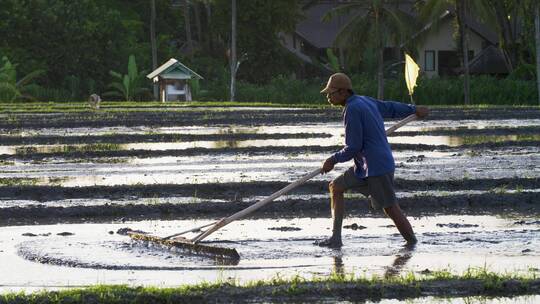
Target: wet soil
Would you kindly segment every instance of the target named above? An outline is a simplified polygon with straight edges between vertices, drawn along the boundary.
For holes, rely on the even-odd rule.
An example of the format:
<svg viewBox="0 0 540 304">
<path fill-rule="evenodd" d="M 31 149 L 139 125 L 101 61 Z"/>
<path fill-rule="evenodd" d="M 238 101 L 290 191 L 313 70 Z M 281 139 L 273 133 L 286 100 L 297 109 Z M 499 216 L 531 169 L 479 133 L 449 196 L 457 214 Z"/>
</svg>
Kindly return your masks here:
<svg viewBox="0 0 540 304">
<path fill-rule="evenodd" d="M 0 136 L 0 142 L 4 145 L 40 145 L 63 144 L 77 144 L 83 142 L 86 144 L 99 143 L 112 143 L 163 142 L 180 142 L 203 141 L 237 141 L 246 140 L 269 139 L 319 138 L 327 138 L 333 135 L 325 133 L 287 133 L 261 134 L 255 133 L 251 134 L 245 133 L 232 134 L 121 134 L 99 135 L 69 136 L 48 136 L 44 135 L 40 136 Z"/>
<path fill-rule="evenodd" d="M 331 153 L 341 148 L 341 112 L 336 109 L 287 110 L 235 109 L 176 109 L 170 112 L 146 111 L 125 113 L 19 114 L 1 115 L 0 152 L 18 146 L 26 149 L 0 155 L 0 231 L 0 257 L 14 262 L 0 267 L 0 272 L 13 272 L 12 266 L 22 270 L 14 281 L 23 286 L 65 285 L 64 276 L 83 284 L 95 284 L 97 274 L 107 270 L 107 283 L 159 284 L 162 279 L 171 284 L 216 279 L 224 269 L 243 278 L 266 279 L 279 272 L 327 275 L 344 264 L 353 273 L 355 266 L 374 274 L 399 274 L 409 270 L 417 272 L 445 268 L 438 261 L 449 261 L 459 269 L 498 262 L 502 265 L 538 268 L 538 244 L 540 209 L 540 111 L 536 108 L 434 109 L 428 120 L 412 123 L 389 141 L 410 137 L 413 141 L 402 140 L 391 143 L 396 159 L 396 189 L 400 206 L 411 219 L 422 244 L 413 255 L 400 251 L 402 239 L 382 212 L 371 210 L 367 199 L 354 191 L 346 195 L 345 249 L 338 252 L 313 246 L 312 242 L 330 234 L 328 183 L 337 173 L 317 177 L 248 217 L 217 232 L 210 242 L 237 248 L 243 257 L 239 265 L 225 265 L 134 244 L 115 231 L 127 227 L 160 235 L 172 234 L 183 228 L 228 216 L 249 206 L 294 181 L 305 172 L 313 170 Z M 149 146 L 134 149 L 120 148 L 82 151 L 39 152 L 35 145 L 109 144 L 132 143 L 154 144 L 184 142 L 196 144 L 202 141 L 225 141 L 231 143 L 222 147 L 151 150 Z M 330 287 L 334 293 L 344 293 L 344 299 L 360 299 L 350 287 Z M 438 135 L 469 139 L 450 144 L 431 142 Z M 262 140 L 260 146 L 238 147 L 238 141 Z M 62 276 L 53 279 L 45 275 L 51 271 L 48 267 L 60 267 Z M 281 127 L 270 132 L 250 130 L 261 126 Z M 305 299 L 315 296 L 312 286 L 306 286 Z M 255 301 L 268 299 L 262 289 Z M 230 125 L 244 126 L 241 131 L 231 131 Z M 120 131 L 108 134 L 108 127 L 119 127 Z M 42 277 L 34 282 L 31 273 L 41 273 Z M 401 296 L 401 291 L 390 288 L 391 295 Z M 410 291 L 403 291 L 403 297 L 414 296 Z M 283 140 L 271 145 L 263 140 Z M 234 291 L 228 290 L 222 295 L 226 299 Z M 319 142 L 303 145 L 305 139 Z M 0 280 L 0 286 L 11 284 Z M 425 287 L 437 294 L 434 287 Z M 472 136 L 488 137 L 480 140 Z"/>
<path fill-rule="evenodd" d="M 289 182 L 251 181 L 246 182 L 187 184 L 118 185 L 113 187 L 109 186 L 66 187 L 58 186 L 3 186 L 0 195 L 1 200 L 34 200 L 38 202 L 44 202 L 65 199 L 79 199 L 83 198 L 123 200 L 137 198 L 154 198 L 158 196 L 172 197 L 176 196 L 183 197 L 190 197 L 195 194 L 198 199 L 221 199 L 233 202 L 252 196 L 267 196 L 287 186 Z M 540 185 L 540 178 L 514 177 L 516 178 L 496 178 L 492 179 L 484 178 L 457 180 L 433 180 L 425 179 L 421 181 L 396 178 L 395 183 L 396 191 L 434 191 L 482 190 L 486 191 L 490 190 L 535 189 Z M 310 195 L 328 192 L 328 181 L 322 180 L 320 181 L 309 181 L 295 189 L 294 193 Z M 353 188 L 352 192 L 356 193 Z"/>
<path fill-rule="evenodd" d="M 261 147 L 244 147 L 238 148 L 234 147 L 218 148 L 190 148 L 177 150 L 173 149 L 167 150 L 143 150 L 97 151 L 70 151 L 62 152 L 40 153 L 30 149 L 18 155 L 14 155 L 4 154 L 0 155 L 0 160 L 7 161 L 18 159 L 25 160 L 41 161 L 54 159 L 60 157 L 66 159 L 125 157 L 137 157 L 142 158 L 172 156 L 205 156 L 228 155 L 236 155 L 240 154 L 252 156 L 282 153 L 296 155 L 314 153 L 321 153 L 330 154 L 341 149 L 344 146 L 338 145 L 333 146 L 307 146 L 297 147 L 283 146 Z M 464 149 L 472 151 L 482 151 L 487 149 L 508 148 L 517 150 L 524 147 L 540 147 L 540 140 L 525 140 L 523 141 L 512 141 L 492 142 L 473 144 L 465 144 L 457 148 L 452 146 L 444 145 L 410 144 L 390 144 L 394 151 L 406 150 L 421 151 L 432 151 L 460 152 Z"/>
<path fill-rule="evenodd" d="M 104 205 L 69 206 L 47 206 L 46 202 L 20 207 L 6 207 L 1 209 L 3 217 L 0 224 L 5 225 L 17 225 L 23 223 L 34 222 L 38 223 L 43 222 L 48 223 L 52 220 L 60 222 L 83 218 L 87 221 L 91 219 L 104 221 L 114 218 L 123 220 L 130 219 L 149 219 L 172 218 L 180 219 L 224 217 L 248 207 L 255 202 L 233 202 L 223 203 L 203 202 L 178 204 L 166 203 L 142 204 L 129 204 L 108 203 Z M 412 216 L 420 216 L 428 214 L 448 214 L 452 213 L 471 214 L 501 214 L 507 212 L 540 216 L 539 192 L 522 192 L 520 193 L 489 193 L 470 195 L 454 195 L 446 197 L 430 196 L 422 196 L 407 198 L 401 198 L 399 202 L 402 209 Z M 268 205 L 260 209 L 253 217 L 276 218 L 299 217 L 297 216 L 309 217 L 325 215 L 329 212 L 329 198 L 318 198 L 316 199 L 289 199 Z M 370 209 L 367 199 L 360 198 L 356 201 L 347 202 L 347 212 L 352 215 L 375 214 L 380 212 Z"/>
<path fill-rule="evenodd" d="M 148 143 L 157 142 L 181 142 L 204 141 L 239 141 L 265 139 L 283 139 L 306 138 L 327 138 L 332 136 L 332 134 L 324 133 L 275 133 L 271 134 L 257 133 L 233 133 L 227 134 L 226 132 L 221 134 L 180 134 L 176 133 L 170 134 L 165 133 L 161 134 L 114 134 L 92 135 L 34 135 L 32 136 L 0 135 L 0 142 L 4 145 L 61 145 L 85 143 L 85 144 L 104 143 L 116 144 L 144 142 Z M 422 135 L 439 136 L 443 135 L 462 136 L 483 136 L 535 135 L 540 134 L 540 126 L 529 126 L 525 127 L 500 127 L 477 129 L 463 128 L 408 131 L 402 131 L 389 136 L 413 136 Z M 94 131 L 88 129 L 87 132 L 90 133 Z"/>
<path fill-rule="evenodd" d="M 0 116 L 6 117 L 0 121 L 0 129 L 37 128 L 47 127 L 53 128 L 129 126 L 147 125 L 152 126 L 185 126 L 200 125 L 204 126 L 240 124 L 247 125 L 255 125 L 292 123 L 297 124 L 324 122 L 331 120 L 339 121 L 341 117 L 341 110 L 336 108 L 322 109 L 310 109 L 294 110 L 290 109 L 254 110 L 250 109 L 246 110 L 240 108 L 230 109 L 207 108 L 205 109 L 192 109 L 171 111 L 111 112 L 101 113 L 97 112 L 50 114 L 9 114 Z M 540 117 L 540 111 L 534 107 L 526 107 L 514 108 L 503 107 L 499 108 L 479 109 L 437 108 L 432 110 L 428 120 L 445 119 L 449 120 L 478 119 L 503 119 L 508 118 L 527 119 Z"/>
</svg>

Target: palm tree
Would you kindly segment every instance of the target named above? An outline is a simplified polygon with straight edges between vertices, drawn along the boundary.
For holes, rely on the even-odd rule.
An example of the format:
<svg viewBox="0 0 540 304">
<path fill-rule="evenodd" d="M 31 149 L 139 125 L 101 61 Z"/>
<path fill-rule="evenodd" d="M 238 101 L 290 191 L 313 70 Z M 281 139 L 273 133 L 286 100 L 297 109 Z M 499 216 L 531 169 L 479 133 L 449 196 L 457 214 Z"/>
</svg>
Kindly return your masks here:
<svg viewBox="0 0 540 304">
<path fill-rule="evenodd" d="M 536 57 L 536 67 L 537 85 L 539 98 L 538 100 L 540 106 L 540 3 L 537 2 L 535 6 L 534 5 L 535 17 L 535 35 Z"/>
<path fill-rule="evenodd" d="M 323 21 L 328 21 L 338 16 L 353 14 L 349 21 L 344 24 L 337 36 L 336 43 L 339 46 L 343 46 L 348 49 L 348 53 L 357 56 L 362 52 L 358 51 L 366 47 L 366 44 L 374 45 L 377 53 L 377 78 L 378 86 L 377 99 L 383 99 L 384 91 L 384 59 L 383 61 L 384 48 L 388 41 L 392 41 L 398 46 L 409 33 L 412 29 L 415 23 L 412 17 L 401 11 L 396 4 L 396 0 L 361 0 L 342 4 L 332 9 L 323 17 Z"/>
<path fill-rule="evenodd" d="M 232 4 L 231 13 L 231 40 L 230 63 L 231 76 L 230 93 L 230 100 L 234 102 L 235 96 L 235 87 L 236 73 L 238 69 L 238 66 L 236 52 L 236 34 L 237 13 L 236 0 L 231 0 L 231 6 Z"/>
<path fill-rule="evenodd" d="M 458 47 L 462 52 L 461 56 L 464 73 L 464 103 L 469 106 L 470 102 L 470 84 L 469 65 L 468 24 L 466 18 L 473 12 L 480 16 L 489 16 L 489 8 L 486 1 L 456 0 L 425 0 L 419 2 L 419 10 L 421 18 L 424 22 L 430 22 L 435 25 L 431 29 L 437 29 L 437 24 L 439 23 L 441 15 L 448 10 L 453 9 L 455 12 L 459 36 Z"/>
<path fill-rule="evenodd" d="M 157 54 L 156 31 L 155 27 L 156 19 L 156 9 L 155 0 L 151 0 L 151 6 L 150 29 L 151 46 L 152 60 L 152 68 L 154 71 L 157 67 Z M 159 100 L 158 84 L 154 82 L 153 87 L 153 95 L 155 100 Z"/>
<path fill-rule="evenodd" d="M 187 46 L 189 57 L 191 58 L 193 54 L 193 43 L 191 31 L 190 10 L 190 5 L 189 0 L 184 0 L 184 17 L 186 34 Z"/>
<path fill-rule="evenodd" d="M 466 19 L 466 15 L 468 11 L 468 0 L 455 0 L 456 16 L 458 24 L 460 41 L 461 48 L 462 52 L 462 56 L 464 72 L 464 101 L 465 105 L 470 105 L 470 84 L 469 61 L 469 47 L 468 28 Z"/>
<path fill-rule="evenodd" d="M 504 55 L 505 63 L 509 72 L 512 72 L 518 63 L 518 38 L 515 30 L 517 21 L 519 20 L 518 15 L 520 11 L 520 6 L 524 3 L 519 1 L 495 0 L 486 0 L 484 5 L 488 10 L 488 15 L 482 16 L 494 25 L 499 34 L 500 40 L 499 44 Z"/>
</svg>

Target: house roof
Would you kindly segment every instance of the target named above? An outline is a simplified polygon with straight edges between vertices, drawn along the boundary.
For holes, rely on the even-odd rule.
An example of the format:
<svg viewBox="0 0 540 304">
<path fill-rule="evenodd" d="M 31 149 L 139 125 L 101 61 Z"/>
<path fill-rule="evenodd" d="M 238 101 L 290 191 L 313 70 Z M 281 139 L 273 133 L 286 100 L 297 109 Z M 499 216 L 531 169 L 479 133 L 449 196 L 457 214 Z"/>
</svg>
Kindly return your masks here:
<svg viewBox="0 0 540 304">
<path fill-rule="evenodd" d="M 481 37 L 492 44 L 498 44 L 498 37 L 496 32 L 488 27 L 488 26 L 484 24 L 479 22 L 470 15 L 466 16 L 465 20 L 469 29 L 474 32 Z M 455 9 L 450 8 L 444 12 L 439 16 L 439 20 L 449 19 L 455 17 Z M 421 33 L 430 30 L 433 26 L 433 22 L 430 22 L 421 29 L 420 31 L 413 35 L 413 37 L 417 36 Z"/>
<path fill-rule="evenodd" d="M 332 48 L 335 40 L 341 28 L 351 18 L 344 16 L 334 18 L 328 22 L 324 22 L 320 19 L 330 10 L 339 5 L 339 3 L 332 1 L 324 2 L 308 7 L 304 12 L 305 18 L 297 24 L 296 29 L 297 34 L 311 44 L 317 48 Z"/>
<path fill-rule="evenodd" d="M 153 79 L 158 76 L 161 76 L 165 78 L 181 79 L 188 78 L 192 77 L 182 77 L 185 76 L 193 76 L 200 79 L 204 78 L 198 74 L 181 63 L 177 59 L 171 58 L 165 63 L 149 74 L 146 77 L 150 79 Z"/>
<path fill-rule="evenodd" d="M 305 18 L 298 23 L 296 27 L 296 34 L 318 49 L 334 47 L 334 42 L 339 32 L 343 26 L 349 22 L 353 15 L 342 16 L 334 18 L 328 22 L 324 22 L 321 20 L 324 15 L 331 10 L 342 3 L 335 1 L 321 1 L 316 4 L 311 5 L 304 9 L 304 14 Z M 496 31 L 485 25 L 477 21 L 471 16 L 467 16 L 466 21 L 469 29 L 477 34 L 491 44 L 498 44 L 498 37 Z M 416 16 L 413 3 L 405 1 L 398 7 L 401 11 L 412 16 Z M 438 18 L 443 19 L 454 17 L 454 9 L 449 9 Z M 425 31 L 429 30 L 434 25 L 430 23 L 413 36 L 416 36 Z"/>
<path fill-rule="evenodd" d="M 508 70 L 501 50 L 494 46 L 490 45 L 479 53 L 469 64 L 469 70 L 471 74 L 508 74 Z"/>
</svg>

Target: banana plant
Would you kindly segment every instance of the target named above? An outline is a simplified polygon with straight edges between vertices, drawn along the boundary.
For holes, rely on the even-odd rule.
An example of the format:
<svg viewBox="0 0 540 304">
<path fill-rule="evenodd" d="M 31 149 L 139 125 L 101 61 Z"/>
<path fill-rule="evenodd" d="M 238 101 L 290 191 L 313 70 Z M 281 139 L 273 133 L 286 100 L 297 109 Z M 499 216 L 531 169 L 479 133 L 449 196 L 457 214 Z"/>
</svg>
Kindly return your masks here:
<svg viewBox="0 0 540 304">
<path fill-rule="evenodd" d="M 112 71 L 108 73 L 117 80 L 109 84 L 110 91 L 104 93 L 104 96 L 108 96 L 122 98 L 126 101 L 132 101 L 138 96 L 143 93 L 148 91 L 148 88 L 144 86 L 143 82 L 146 71 L 138 71 L 136 61 L 134 55 L 130 55 L 128 63 L 128 74 L 122 74 L 118 72 Z"/>
<path fill-rule="evenodd" d="M 42 70 L 37 70 L 32 72 L 17 80 L 16 64 L 12 64 L 5 55 L 2 59 L 2 64 L 0 67 L 0 98 L 4 101 L 12 102 L 18 99 L 34 100 L 35 98 L 27 92 L 35 85 L 31 83 L 32 80 L 45 72 Z"/>
</svg>

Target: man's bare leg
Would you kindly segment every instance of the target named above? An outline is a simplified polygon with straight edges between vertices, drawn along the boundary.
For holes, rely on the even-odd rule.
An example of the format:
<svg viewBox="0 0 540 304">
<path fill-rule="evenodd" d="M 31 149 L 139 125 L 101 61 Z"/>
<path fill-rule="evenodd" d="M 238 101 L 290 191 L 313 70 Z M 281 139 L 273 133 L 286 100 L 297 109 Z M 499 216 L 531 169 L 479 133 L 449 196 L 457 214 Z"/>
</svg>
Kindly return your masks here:
<svg viewBox="0 0 540 304">
<path fill-rule="evenodd" d="M 332 236 L 325 240 L 316 243 L 317 245 L 322 246 L 334 248 L 338 248 L 342 246 L 341 234 L 343 217 L 344 217 L 344 190 L 332 182 L 329 184 L 329 188 L 331 196 L 331 208 L 333 221 L 333 225 Z"/>
<path fill-rule="evenodd" d="M 411 225 L 407 218 L 406 218 L 398 204 L 394 205 L 384 209 L 385 214 L 390 217 L 393 221 L 395 225 L 408 244 L 413 244 L 418 243 Z"/>
</svg>

